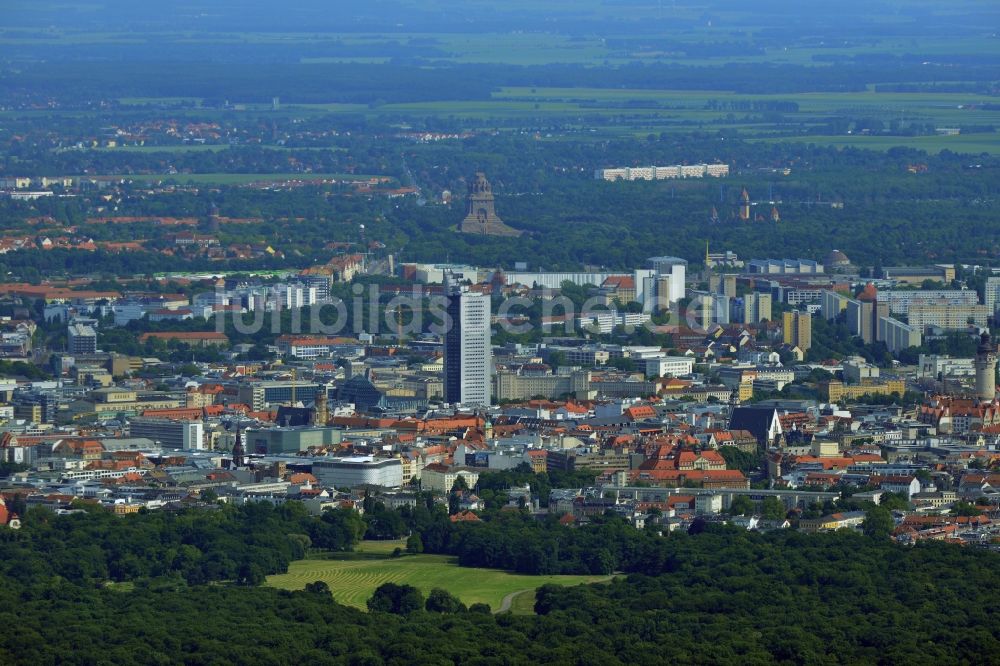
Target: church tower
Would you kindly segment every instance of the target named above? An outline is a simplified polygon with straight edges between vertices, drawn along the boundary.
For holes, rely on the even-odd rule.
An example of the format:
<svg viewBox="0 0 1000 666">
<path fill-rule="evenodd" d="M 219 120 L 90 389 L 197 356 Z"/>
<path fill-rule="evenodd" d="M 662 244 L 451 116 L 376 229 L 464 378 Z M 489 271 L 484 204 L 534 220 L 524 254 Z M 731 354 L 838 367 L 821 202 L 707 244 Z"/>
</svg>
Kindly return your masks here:
<svg viewBox="0 0 1000 666">
<path fill-rule="evenodd" d="M 238 469 L 243 468 L 245 464 L 245 451 L 239 426 L 237 424 L 236 437 L 232 452 L 232 469 Z"/>
<path fill-rule="evenodd" d="M 741 192 L 740 199 L 740 205 L 738 211 L 739 219 L 742 221 L 751 221 L 751 202 L 748 190 L 744 187 Z"/>
<path fill-rule="evenodd" d="M 314 402 L 313 421 L 315 426 L 323 427 L 327 425 L 329 420 L 328 411 L 328 401 L 326 389 L 321 386 L 316 392 L 314 398 Z"/>
<path fill-rule="evenodd" d="M 728 402 L 728 416 L 727 429 L 732 429 L 733 417 L 736 409 L 740 406 L 741 402 L 739 392 L 739 387 L 732 389 Z"/>
</svg>

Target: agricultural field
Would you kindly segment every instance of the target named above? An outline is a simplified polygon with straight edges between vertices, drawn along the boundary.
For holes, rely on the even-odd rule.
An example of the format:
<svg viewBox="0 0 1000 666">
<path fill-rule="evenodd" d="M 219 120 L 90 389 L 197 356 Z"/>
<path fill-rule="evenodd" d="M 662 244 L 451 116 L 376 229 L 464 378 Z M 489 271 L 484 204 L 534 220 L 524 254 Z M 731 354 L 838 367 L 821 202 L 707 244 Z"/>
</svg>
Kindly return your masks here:
<svg viewBox="0 0 1000 666">
<path fill-rule="evenodd" d="M 329 559 L 309 559 L 293 562 L 287 573 L 268 577 L 267 585 L 282 589 L 297 590 L 314 581 L 326 581 L 338 603 L 364 609 L 368 599 L 379 585 L 388 582 L 413 585 L 426 594 L 433 588 L 444 588 L 467 604 L 486 603 L 495 611 L 501 609 L 505 596 L 514 595 L 511 610 L 530 615 L 534 601 L 533 589 L 546 584 L 572 585 L 605 581 L 608 577 L 594 576 L 536 576 L 522 575 L 496 570 L 459 567 L 451 557 L 425 554 L 391 558 L 393 548 L 406 546 L 404 542 L 376 542 L 364 541 L 354 553 L 336 554 Z"/>
<path fill-rule="evenodd" d="M 182 144 L 178 145 L 130 145 L 111 147 L 100 146 L 82 149 L 97 152 L 120 153 L 176 153 L 199 152 L 217 152 L 228 149 L 232 146 L 219 144 Z M 75 148 L 71 150 L 79 150 Z"/>
<path fill-rule="evenodd" d="M 873 118 L 885 124 L 924 124 L 939 127 L 983 126 L 1000 127 L 1000 111 L 993 97 L 968 93 L 907 93 L 885 92 L 771 94 L 751 95 L 720 91 L 645 90 L 629 89 L 504 87 L 497 90 L 489 100 L 458 100 L 385 104 L 367 108 L 361 105 L 331 104 L 288 105 L 285 110 L 291 112 L 362 115 L 370 119 L 409 118 L 413 119 L 448 118 L 459 120 L 471 127 L 515 129 L 540 124 L 558 124 L 563 128 L 593 129 L 600 138 L 624 134 L 673 133 L 713 129 L 733 131 L 744 137 L 825 145 L 867 147 L 878 151 L 901 145 L 934 153 L 946 149 L 958 152 L 997 154 L 1000 150 L 1000 135 L 989 132 L 956 136 L 853 135 L 793 134 L 823 126 L 833 118 Z M 732 105 L 790 103 L 798 105 L 798 111 L 782 112 L 780 122 L 761 119 L 760 111 L 737 109 Z"/>
<path fill-rule="evenodd" d="M 245 148 L 284 151 L 308 151 L 317 150 L 337 152 L 342 152 L 347 149 L 335 146 L 308 147 L 263 144 L 255 145 L 225 144 L 194 144 L 160 145 L 146 144 L 148 145 L 128 145 L 113 147 L 104 146 L 83 148 L 82 150 L 105 153 L 181 153 L 218 152 L 233 149 Z M 67 150 L 81 150 L 77 148 Z"/>
<path fill-rule="evenodd" d="M 885 136 L 809 136 L 762 139 L 771 142 L 789 142 L 822 146 L 849 147 L 882 151 L 899 146 L 917 149 L 933 154 L 946 150 L 957 153 L 1000 155 L 1000 134 L 975 134 L 951 136 L 929 136 L 907 137 Z"/>
<path fill-rule="evenodd" d="M 136 174 L 107 176 L 106 178 L 150 182 L 163 182 L 172 181 L 183 184 L 188 183 L 210 185 L 241 185 L 279 183 L 290 181 L 302 181 L 335 180 L 347 182 L 359 181 L 378 177 L 370 175 L 325 173 L 179 173 L 175 174 Z"/>
</svg>

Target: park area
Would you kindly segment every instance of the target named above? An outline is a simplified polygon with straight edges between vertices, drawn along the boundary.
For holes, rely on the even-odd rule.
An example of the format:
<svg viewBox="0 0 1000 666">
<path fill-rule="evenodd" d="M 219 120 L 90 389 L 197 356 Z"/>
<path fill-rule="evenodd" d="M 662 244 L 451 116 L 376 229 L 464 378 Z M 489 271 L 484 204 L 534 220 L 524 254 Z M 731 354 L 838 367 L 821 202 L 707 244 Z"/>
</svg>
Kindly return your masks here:
<svg viewBox="0 0 1000 666">
<path fill-rule="evenodd" d="M 533 614 L 534 590 L 545 584 L 572 585 L 606 581 L 608 576 L 535 576 L 515 574 L 500 570 L 459 567 L 452 557 L 428 554 L 392 556 L 393 549 L 405 547 L 404 541 L 363 541 L 352 553 L 317 553 L 322 559 L 308 559 L 292 562 L 287 573 L 267 577 L 267 585 L 281 589 L 298 590 L 315 581 L 323 581 L 329 586 L 337 603 L 364 609 L 375 588 L 384 583 L 407 584 L 417 587 L 425 596 L 434 588 L 443 588 L 466 604 L 487 603 L 495 612 L 508 610 L 520 614 Z"/>
</svg>

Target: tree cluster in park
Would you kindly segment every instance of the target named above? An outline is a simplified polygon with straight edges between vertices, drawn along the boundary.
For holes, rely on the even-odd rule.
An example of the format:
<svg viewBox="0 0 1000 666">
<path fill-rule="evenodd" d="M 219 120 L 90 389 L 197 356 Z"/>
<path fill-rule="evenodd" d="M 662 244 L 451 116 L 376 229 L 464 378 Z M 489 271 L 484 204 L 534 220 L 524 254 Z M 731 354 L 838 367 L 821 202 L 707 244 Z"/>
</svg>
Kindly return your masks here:
<svg viewBox="0 0 1000 666">
<path fill-rule="evenodd" d="M 58 516 L 43 508 L 31 508 L 24 517 L 25 528 L 17 532 L 0 530 L 0 576 L 27 584 L 40 579 L 57 579 L 84 586 L 100 585 L 105 582 L 132 583 L 162 578 L 177 579 L 191 585 L 237 580 L 252 585 L 259 584 L 266 575 L 285 572 L 290 562 L 304 557 L 308 549 L 351 550 L 366 531 L 360 515 L 350 510 L 328 511 L 320 518 L 310 516 L 301 503 L 290 503 L 277 507 L 262 503 L 191 510 L 146 512 L 124 519 L 94 505 L 80 503 L 81 513 Z"/>
<path fill-rule="evenodd" d="M 159 663 L 286 663 L 290 658 L 320 664 L 411 664 L 415 663 L 520 664 L 577 662 L 599 664 L 720 663 L 989 663 L 1000 650 L 1000 633 L 992 619 L 1000 610 L 994 593 L 1000 559 L 995 553 L 934 542 L 905 548 L 884 539 L 851 533 L 804 534 L 789 530 L 760 534 L 709 525 L 696 535 L 653 536 L 609 519 L 574 535 L 546 522 L 533 529 L 517 518 L 438 535 L 471 544 L 467 531 L 489 536 L 476 547 L 512 551 L 507 537 L 550 537 L 571 550 L 589 541 L 610 543 L 626 572 L 608 583 L 576 587 L 542 586 L 535 597 L 536 616 L 491 615 L 481 603 L 466 609 L 456 593 L 436 589 L 425 595 L 410 586 L 391 584 L 375 590 L 367 614 L 335 603 L 325 582 L 310 583 L 298 593 L 258 586 L 258 576 L 240 576 L 238 562 L 254 563 L 263 570 L 281 568 L 279 550 L 288 558 L 299 556 L 307 534 L 329 546 L 361 535 L 361 523 L 338 515 L 336 533 L 312 532 L 310 525 L 328 521 L 307 516 L 292 503 L 276 509 L 265 505 L 233 509 L 119 517 L 93 512 L 58 518 L 30 510 L 21 532 L 0 531 L 0 663 L 129 663 L 137 659 Z M 200 559 L 199 553 L 235 558 L 227 581 L 181 576 L 183 559 Z M 431 543 L 438 521 L 425 506 L 400 514 Z M 126 554 L 136 556 L 130 585 L 112 584 L 111 574 Z"/>
</svg>

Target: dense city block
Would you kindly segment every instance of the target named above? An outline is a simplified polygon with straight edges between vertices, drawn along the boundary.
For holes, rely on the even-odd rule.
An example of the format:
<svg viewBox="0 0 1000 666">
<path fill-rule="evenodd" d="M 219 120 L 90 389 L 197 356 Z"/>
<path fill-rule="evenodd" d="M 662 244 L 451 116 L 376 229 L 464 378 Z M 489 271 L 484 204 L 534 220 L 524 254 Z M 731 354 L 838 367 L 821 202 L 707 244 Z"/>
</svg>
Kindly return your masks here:
<svg viewBox="0 0 1000 666">
<path fill-rule="evenodd" d="M 87 5 L 13 3 L 0 30 L 0 620 L 0 664 L 539 664 L 1000 664 L 1000 397 L 996 391 L 1000 325 L 1000 8 L 977 0 L 889 2 L 506 2 L 252 0 L 227 7 L 205 2 L 97 0 Z"/>
</svg>

